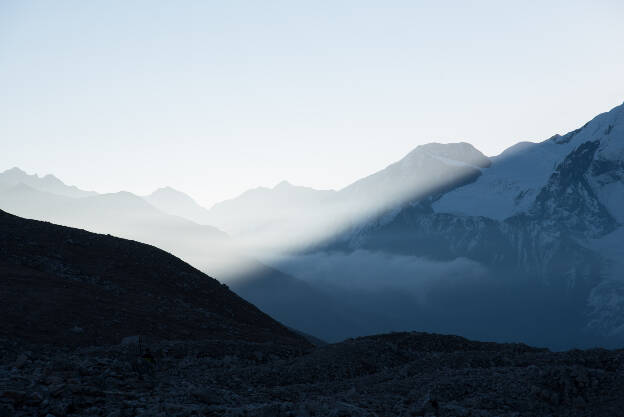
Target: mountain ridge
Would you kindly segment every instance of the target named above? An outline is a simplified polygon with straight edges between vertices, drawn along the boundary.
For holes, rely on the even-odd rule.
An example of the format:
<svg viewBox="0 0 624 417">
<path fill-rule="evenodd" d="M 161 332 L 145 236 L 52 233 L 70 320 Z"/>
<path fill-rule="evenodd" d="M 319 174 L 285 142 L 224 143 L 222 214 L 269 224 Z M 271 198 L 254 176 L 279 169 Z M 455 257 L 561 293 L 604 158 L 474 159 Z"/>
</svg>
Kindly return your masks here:
<svg viewBox="0 0 624 417">
<path fill-rule="evenodd" d="M 68 186 L 52 174 L 48 174 L 42 177 L 36 174 L 29 174 L 17 167 L 13 167 L 0 173 L 0 184 L 5 184 L 5 186 L 10 186 L 19 183 L 23 183 L 35 189 L 74 198 L 96 195 L 94 191 L 85 191 L 80 189 L 75 186 Z"/>
<path fill-rule="evenodd" d="M 304 348 L 307 342 L 267 316 L 259 310 L 230 291 L 222 284 L 162 250 L 137 242 L 33 220 L 28 220 L 0 211 L 0 266 L 3 290 L 0 294 L 0 307 L 3 319 L 2 336 L 16 338 L 31 342 L 61 344 L 117 344 L 125 337 L 139 334 L 154 339 L 181 339 L 213 337 L 255 341 L 277 340 Z"/>
</svg>

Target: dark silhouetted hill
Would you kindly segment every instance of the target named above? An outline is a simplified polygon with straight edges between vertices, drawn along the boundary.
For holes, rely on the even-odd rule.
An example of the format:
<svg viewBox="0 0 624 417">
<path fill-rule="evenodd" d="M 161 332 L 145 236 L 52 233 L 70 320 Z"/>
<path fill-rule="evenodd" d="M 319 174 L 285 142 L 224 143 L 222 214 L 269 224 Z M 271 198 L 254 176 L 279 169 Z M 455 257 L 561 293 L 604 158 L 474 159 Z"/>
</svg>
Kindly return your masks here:
<svg viewBox="0 0 624 417">
<path fill-rule="evenodd" d="M 225 286 L 170 254 L 151 246 L 133 241 L 21 218 L 0 211 L 0 336 L 29 342 L 65 345 L 116 344 L 126 336 L 143 335 L 152 339 L 186 340 L 225 339 L 283 343 L 297 349 L 308 348 L 307 342 L 232 292 Z"/>
</svg>

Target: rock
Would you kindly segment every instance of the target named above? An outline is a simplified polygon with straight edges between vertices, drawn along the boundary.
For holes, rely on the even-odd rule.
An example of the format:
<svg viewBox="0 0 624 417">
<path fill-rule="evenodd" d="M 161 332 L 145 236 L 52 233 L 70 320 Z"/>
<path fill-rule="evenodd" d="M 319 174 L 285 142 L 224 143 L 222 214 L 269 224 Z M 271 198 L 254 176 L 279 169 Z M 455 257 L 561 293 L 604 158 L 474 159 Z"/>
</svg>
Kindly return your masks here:
<svg viewBox="0 0 624 417">
<path fill-rule="evenodd" d="M 84 329 L 83 328 L 78 326 L 75 326 L 71 328 L 70 331 L 75 334 L 82 334 L 84 333 Z"/>
<path fill-rule="evenodd" d="M 460 417 L 466 417 L 471 415 L 471 414 L 470 410 L 460 406 L 447 404 L 449 405 L 445 405 L 441 408 L 444 410 L 444 415 L 450 415 Z"/>
<path fill-rule="evenodd" d="M 1 393 L 0 392 L 0 397 L 5 398 L 12 402 L 13 403 L 20 403 L 24 401 L 26 397 L 26 393 L 23 391 L 8 390 Z"/>
<path fill-rule="evenodd" d="M 50 375 L 45 378 L 44 379 L 43 384 L 46 385 L 58 385 L 63 383 L 63 378 L 57 376 L 51 375 Z"/>
<path fill-rule="evenodd" d="M 42 403 L 43 399 L 42 395 L 38 392 L 34 392 L 27 396 L 25 400 L 25 404 L 31 406 L 36 406 Z"/>
<path fill-rule="evenodd" d="M 57 397 L 61 395 L 65 389 L 65 384 L 61 384 L 63 383 L 55 385 L 50 385 L 49 388 L 49 392 L 52 397 Z"/>
<path fill-rule="evenodd" d="M 14 415 L 14 408 L 7 404 L 2 405 L 1 403 L 0 406 L 0 417 L 13 417 Z"/>
<path fill-rule="evenodd" d="M 192 396 L 203 403 L 208 405 L 213 404 L 220 404 L 224 402 L 225 397 L 224 392 L 210 388 L 203 388 L 205 389 L 200 389 L 193 392 Z"/>
<path fill-rule="evenodd" d="M 138 335 L 135 335 L 131 336 L 127 336 L 123 338 L 122 339 L 120 343 L 122 345 L 134 345 L 134 344 L 138 345 L 141 338 L 142 337 Z"/>
<path fill-rule="evenodd" d="M 26 364 L 29 360 L 28 356 L 24 355 L 26 354 L 22 354 L 20 355 L 19 355 L 14 364 L 14 367 L 18 369 L 22 369 Z"/>
</svg>

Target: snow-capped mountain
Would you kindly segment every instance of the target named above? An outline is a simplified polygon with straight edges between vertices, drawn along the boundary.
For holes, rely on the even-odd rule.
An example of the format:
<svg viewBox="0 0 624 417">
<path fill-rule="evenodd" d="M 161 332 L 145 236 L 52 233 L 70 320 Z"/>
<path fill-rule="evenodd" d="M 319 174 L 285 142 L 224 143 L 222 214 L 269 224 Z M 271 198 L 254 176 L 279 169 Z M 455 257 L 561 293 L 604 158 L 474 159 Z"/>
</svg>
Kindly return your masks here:
<svg viewBox="0 0 624 417">
<path fill-rule="evenodd" d="M 383 233 L 384 229 L 397 227 L 397 223 L 404 223 L 407 231 L 414 227 L 414 222 L 435 219 L 438 225 L 446 219 L 451 222 L 461 222 L 464 230 L 481 231 L 493 228 L 500 234 L 511 235 L 515 229 L 526 231 L 529 224 L 540 228 L 539 233 L 556 233 L 558 238 L 567 237 L 592 245 L 586 240 L 599 238 L 615 231 L 622 224 L 624 209 L 624 104 L 607 113 L 601 114 L 581 128 L 562 136 L 557 136 L 540 143 L 520 143 L 493 158 L 491 166 L 480 168 L 480 173 L 473 182 L 455 187 L 446 192 L 431 193 L 422 198 L 412 199 L 406 207 L 384 214 L 382 223 L 379 218 L 360 227 L 357 232 L 348 237 L 350 247 L 357 248 L 373 240 L 375 234 Z M 459 246 L 460 240 L 448 246 L 448 250 Z M 487 240 L 473 237 L 472 241 Z M 412 244 L 409 251 L 415 250 Z"/>
<path fill-rule="evenodd" d="M 562 136 L 557 135 L 541 143 L 520 143 L 493 158 L 491 166 L 480 168 L 481 174 L 471 183 L 413 200 L 406 206 L 388 212 L 342 236 L 334 247 L 350 250 L 371 250 L 428 257 L 445 260 L 461 257 L 478 261 L 502 275 L 515 274 L 550 288 L 561 288 L 561 296 L 573 298 L 579 302 L 578 309 L 582 312 L 585 329 L 598 330 L 603 334 L 624 336 L 624 297 L 624 267 L 621 256 L 624 245 L 623 221 L 624 215 L 624 104 L 596 117 L 579 129 Z"/>
<path fill-rule="evenodd" d="M 311 188 L 292 185 L 285 181 L 272 188 L 260 187 L 246 192 L 236 198 L 219 203 L 209 210 L 210 223 L 224 230 L 245 243 L 254 250 L 264 250 L 268 247 L 281 249 L 306 248 L 324 244 L 327 239 L 357 227 L 367 220 L 380 214 L 400 208 L 405 204 L 421 197 L 455 188 L 461 185 L 473 182 L 490 163 L 489 159 L 470 144 L 464 142 L 445 144 L 433 143 L 419 146 L 399 161 L 340 190 L 316 190 Z"/>
<path fill-rule="evenodd" d="M 607 161 L 622 161 L 624 120 L 622 105 L 600 115 L 582 127 L 563 136 L 557 135 L 541 143 L 521 142 L 509 148 L 498 156 L 491 158 L 492 164 L 475 183 L 457 189 L 442 196 L 432 207 L 438 212 L 449 212 L 477 216 L 483 216 L 501 220 L 529 209 L 539 191 L 544 187 L 559 164 L 574 150 L 584 143 L 599 141 L 600 145 L 596 152 L 596 161 L 593 168 L 597 177 L 599 171 L 608 171 L 613 169 Z M 600 180 L 605 185 L 595 184 L 595 190 L 601 193 L 603 204 L 613 205 L 611 212 L 618 212 L 617 207 L 623 207 L 624 197 L 618 200 L 614 195 L 624 196 L 624 189 L 619 181 L 612 181 L 603 176 Z M 603 186 L 609 185 L 606 191 Z M 613 187 L 614 194 L 610 192 Z"/>
<path fill-rule="evenodd" d="M 481 175 L 482 169 L 489 167 L 490 163 L 488 158 L 467 142 L 446 144 L 434 143 L 419 146 L 399 161 L 390 165 L 386 168 L 356 182 L 339 191 L 339 200 L 348 201 L 354 206 L 378 209 L 392 208 L 427 195 L 471 182 Z"/>
</svg>

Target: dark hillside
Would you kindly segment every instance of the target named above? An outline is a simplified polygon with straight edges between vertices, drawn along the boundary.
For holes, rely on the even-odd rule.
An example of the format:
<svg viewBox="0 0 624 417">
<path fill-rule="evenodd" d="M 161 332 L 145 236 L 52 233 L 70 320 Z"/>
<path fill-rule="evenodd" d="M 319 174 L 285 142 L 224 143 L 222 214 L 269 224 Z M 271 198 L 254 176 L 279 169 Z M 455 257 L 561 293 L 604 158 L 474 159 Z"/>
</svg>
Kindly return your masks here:
<svg viewBox="0 0 624 417">
<path fill-rule="evenodd" d="M 218 339 L 232 339 L 258 342 L 275 341 L 305 350 L 309 345 L 303 338 L 293 333 L 221 284 L 170 254 L 154 247 L 129 240 L 17 217 L 0 211 L 0 336 L 37 343 L 69 345 L 117 344 L 123 337 L 141 334 L 153 339 L 185 340 Z"/>
</svg>

